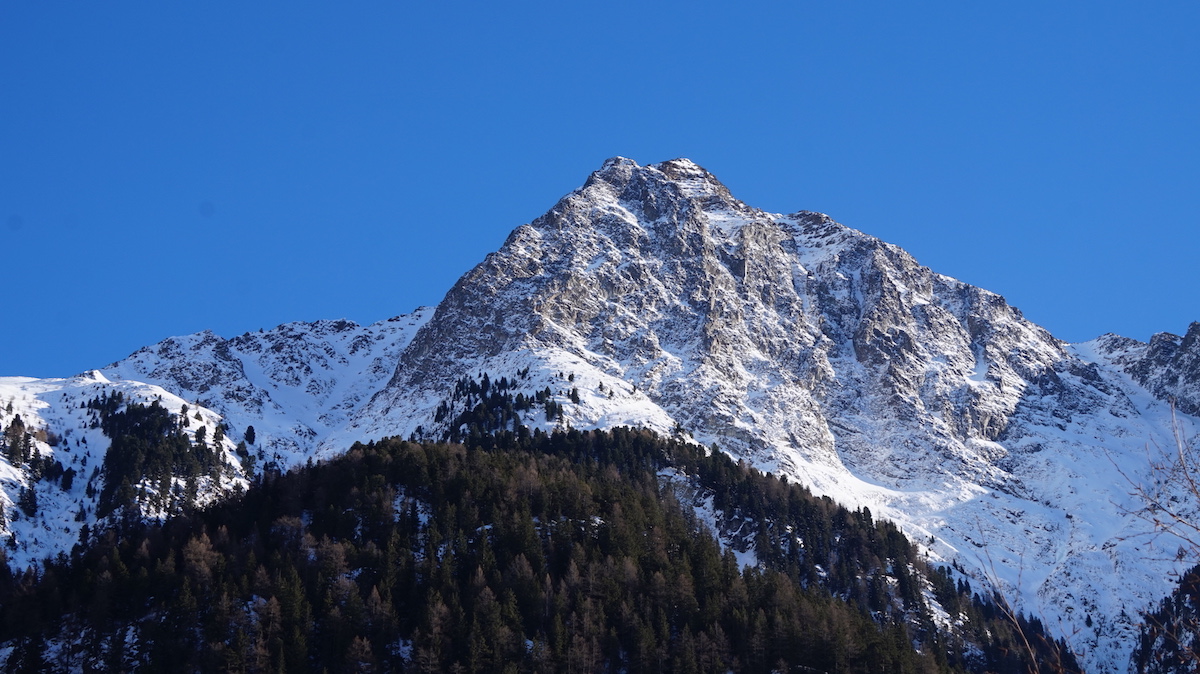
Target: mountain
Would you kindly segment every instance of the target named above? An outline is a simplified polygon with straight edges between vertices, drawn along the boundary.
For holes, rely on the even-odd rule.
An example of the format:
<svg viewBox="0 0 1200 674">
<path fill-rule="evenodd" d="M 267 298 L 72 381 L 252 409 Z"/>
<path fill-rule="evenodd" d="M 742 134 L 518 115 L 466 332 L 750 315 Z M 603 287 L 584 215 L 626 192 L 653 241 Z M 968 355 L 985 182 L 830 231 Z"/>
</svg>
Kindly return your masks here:
<svg viewBox="0 0 1200 674">
<path fill-rule="evenodd" d="M 1148 344 L 1110 335 L 1082 344 L 1066 344 L 1026 319 L 999 295 L 933 272 L 901 249 L 815 213 L 769 214 L 737 201 L 713 175 L 686 159 L 644 166 L 615 157 L 539 219 L 515 229 L 501 248 L 460 279 L 437 307 L 365 327 L 342 321 L 295 324 L 227 340 L 208 333 L 166 340 L 88 376 L 114 387 L 141 387 L 141 397 L 174 395 L 200 407 L 235 440 L 252 424 L 257 436 L 212 490 L 229 490 L 261 469 L 292 466 L 345 451 L 353 442 L 389 436 L 435 440 L 460 435 L 473 424 L 532 429 L 642 427 L 700 442 L 898 524 L 931 558 L 958 564 L 1061 632 L 1093 671 L 1121 670 L 1134 645 L 1139 613 L 1170 592 L 1179 541 L 1152 534 L 1131 491 L 1152 478 L 1153 454 L 1174 448 L 1173 423 L 1193 424 L 1200 409 L 1200 324 L 1183 336 L 1159 334 Z M 26 424 L 63 436 L 84 421 L 63 411 L 61 394 L 95 385 L 86 378 L 63 380 L 0 379 L 0 402 L 14 398 Z M 64 549 L 67 538 L 33 540 L 22 533 L 16 563 Z M 7 467 L 1 480 L 12 503 L 28 472 Z M 78 460 L 76 447 L 34 442 L 42 454 Z M 485 398 L 511 397 L 511 411 L 488 418 Z"/>
</svg>

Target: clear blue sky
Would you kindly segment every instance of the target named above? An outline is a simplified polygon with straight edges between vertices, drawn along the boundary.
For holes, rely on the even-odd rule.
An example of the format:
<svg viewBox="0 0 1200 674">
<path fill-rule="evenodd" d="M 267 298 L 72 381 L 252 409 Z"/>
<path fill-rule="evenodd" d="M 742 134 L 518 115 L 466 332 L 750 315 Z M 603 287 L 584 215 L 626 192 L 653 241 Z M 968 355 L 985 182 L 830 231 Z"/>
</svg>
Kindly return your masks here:
<svg viewBox="0 0 1200 674">
<path fill-rule="evenodd" d="M 0 4 L 0 375 L 64 376 L 109 363 L 162 338 L 209 328 L 226 337 L 288 321 L 344 317 L 367 323 L 438 302 L 457 277 L 501 244 L 511 228 L 537 217 L 613 154 L 651 163 L 685 155 L 711 170 L 746 202 L 772 211 L 814 210 L 906 248 L 933 269 L 998 292 L 1061 338 L 1079 342 L 1109 331 L 1143 339 L 1158 331 L 1182 332 L 1200 316 L 1200 2 L 832 2 L 728 3 L 706 2 L 505 3 L 323 2 L 90 3 L 14 0 Z"/>
</svg>

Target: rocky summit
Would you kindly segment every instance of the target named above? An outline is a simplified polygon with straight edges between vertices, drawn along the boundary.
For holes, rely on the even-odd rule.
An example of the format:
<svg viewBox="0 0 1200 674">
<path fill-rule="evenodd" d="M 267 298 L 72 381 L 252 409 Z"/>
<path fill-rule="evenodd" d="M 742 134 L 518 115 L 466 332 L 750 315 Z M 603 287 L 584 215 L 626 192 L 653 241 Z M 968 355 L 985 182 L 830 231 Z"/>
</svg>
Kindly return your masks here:
<svg viewBox="0 0 1200 674">
<path fill-rule="evenodd" d="M 33 450 L 81 472 L 93 471 L 107 441 L 80 407 L 109 390 L 198 417 L 188 432 L 213 440 L 226 469 L 196 486 L 195 499 L 216 498 L 266 469 L 289 467 L 344 451 L 354 442 L 392 436 L 437 440 L 452 437 L 471 422 L 463 382 L 500 382 L 508 394 L 539 402 L 502 421 L 508 429 L 645 427 L 707 445 L 899 525 L 933 559 L 947 562 L 993 587 L 1068 643 L 1094 671 L 1124 670 L 1134 645 L 1140 612 L 1171 591 L 1180 541 L 1153 534 L 1133 490 L 1150 480 L 1157 453 L 1174 451 L 1174 429 L 1200 415 L 1200 323 L 1181 337 L 1163 332 L 1147 344 L 1109 334 L 1084 344 L 1062 343 L 996 294 L 924 268 L 905 251 L 812 211 L 772 214 L 740 202 L 708 171 L 683 158 L 647 166 L 614 157 L 538 219 L 515 228 L 502 247 L 461 278 L 437 306 L 364 327 L 345 321 L 297 323 L 229 339 L 207 333 L 167 339 L 86 376 L 57 380 L 0 378 L 0 422 L 45 430 Z M 95 482 L 81 480 L 61 499 L 45 481 L 5 461 L 0 477 L 12 511 L 23 490 L 44 491 L 42 503 L 65 503 L 43 519 L 81 511 L 78 521 L 100 527 Z M 34 517 L 4 524 L 17 565 L 70 548 L 76 531 L 50 535 L 50 524 Z M 168 507 L 143 512 L 165 517 Z"/>
</svg>

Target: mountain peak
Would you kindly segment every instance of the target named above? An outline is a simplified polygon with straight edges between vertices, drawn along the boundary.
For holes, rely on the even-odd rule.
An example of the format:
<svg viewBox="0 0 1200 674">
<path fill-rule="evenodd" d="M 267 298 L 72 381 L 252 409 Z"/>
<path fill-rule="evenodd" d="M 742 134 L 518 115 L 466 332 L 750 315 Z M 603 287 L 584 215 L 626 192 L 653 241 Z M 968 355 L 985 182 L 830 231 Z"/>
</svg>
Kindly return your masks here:
<svg viewBox="0 0 1200 674">
<path fill-rule="evenodd" d="M 641 169 L 654 169 L 675 178 L 687 175 L 696 176 L 712 176 L 709 172 L 690 159 L 681 157 L 663 161 L 643 167 L 634 160 L 623 156 L 615 156 L 607 159 L 603 162 L 598 172 L 602 173 L 622 169 L 633 171 Z"/>
<path fill-rule="evenodd" d="M 602 172 L 614 168 L 621 167 L 640 168 L 636 161 L 622 156 L 615 156 L 605 160 L 599 170 Z"/>
<path fill-rule="evenodd" d="M 711 176 L 709 172 L 688 158 L 681 157 L 657 163 L 650 166 L 659 170 L 668 175 L 675 174 L 700 175 Z M 677 177 L 673 175 L 670 177 Z"/>
<path fill-rule="evenodd" d="M 550 214 L 572 211 L 572 206 L 582 209 L 581 220 L 590 220 L 592 210 L 598 208 L 614 213 L 621 211 L 628 213 L 628 219 L 648 224 L 663 218 L 678 222 L 688 219 L 688 214 L 699 211 L 735 211 L 748 213 L 753 211 L 732 196 L 727 188 L 713 174 L 688 159 L 680 158 L 644 166 L 622 156 L 607 159 L 600 169 L 593 173 L 582 187 L 569 195 Z"/>
</svg>

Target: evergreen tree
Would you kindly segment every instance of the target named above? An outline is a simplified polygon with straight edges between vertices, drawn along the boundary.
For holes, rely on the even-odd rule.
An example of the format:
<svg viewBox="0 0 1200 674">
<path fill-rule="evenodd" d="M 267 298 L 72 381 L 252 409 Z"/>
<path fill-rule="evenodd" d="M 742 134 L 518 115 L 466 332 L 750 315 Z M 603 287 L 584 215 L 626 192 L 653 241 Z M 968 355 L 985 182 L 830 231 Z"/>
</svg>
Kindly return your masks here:
<svg viewBox="0 0 1200 674">
<path fill-rule="evenodd" d="M 18 504 L 25 515 L 32 518 L 38 513 L 38 501 L 36 489 L 26 486 L 22 486 L 18 500 Z"/>
</svg>

